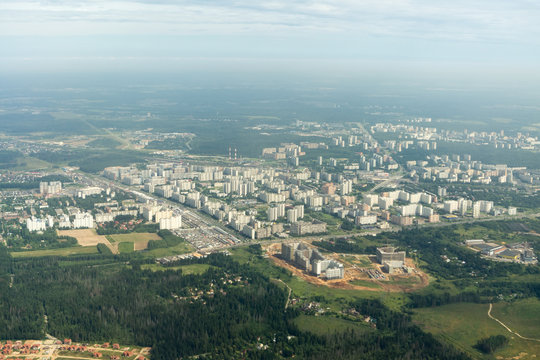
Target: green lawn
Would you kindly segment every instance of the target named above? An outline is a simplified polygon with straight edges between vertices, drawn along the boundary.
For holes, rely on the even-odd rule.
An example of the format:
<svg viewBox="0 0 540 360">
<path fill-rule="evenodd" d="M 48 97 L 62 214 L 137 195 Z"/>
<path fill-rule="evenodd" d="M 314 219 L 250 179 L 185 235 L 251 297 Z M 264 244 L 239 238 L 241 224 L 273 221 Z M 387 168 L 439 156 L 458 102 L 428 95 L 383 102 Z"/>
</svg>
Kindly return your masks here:
<svg viewBox="0 0 540 360">
<path fill-rule="evenodd" d="M 372 330 L 364 323 L 351 321 L 330 316 L 314 316 L 301 314 L 292 321 L 296 324 L 300 330 L 310 332 L 316 335 L 324 335 L 333 333 L 338 331 L 341 332 L 351 329 L 370 331 Z"/>
<path fill-rule="evenodd" d="M 15 252 L 11 252 L 12 257 L 16 258 L 25 257 L 33 257 L 56 256 L 64 256 L 86 254 L 97 254 L 98 252 L 96 246 L 90 246 L 86 247 L 78 246 L 76 247 L 63 248 L 55 249 L 37 250 L 29 251 Z"/>
<path fill-rule="evenodd" d="M 473 347 L 479 339 L 495 335 L 504 335 L 510 339 L 509 345 L 497 351 L 494 355 L 509 358 L 524 353 L 528 353 L 520 359 L 533 359 L 532 354 L 540 354 L 540 342 L 523 340 L 511 334 L 499 324 L 487 316 L 489 304 L 458 303 L 438 307 L 418 309 L 414 310 L 413 320 L 425 330 L 432 333 L 440 339 L 454 345 L 476 359 L 490 359 L 494 358 L 482 354 Z M 510 314 L 520 309 L 529 308 L 538 316 L 540 308 L 537 300 L 536 303 L 526 303 L 522 305 L 503 303 L 496 305 L 500 314 L 506 311 Z M 540 322 L 534 322 L 516 320 L 516 325 L 524 326 L 522 332 L 527 333 L 527 329 L 531 330 L 536 327 L 536 334 L 540 333 Z M 528 314 L 520 314 L 519 319 L 526 319 Z M 516 326 L 515 331 L 520 332 L 520 328 Z"/>
<path fill-rule="evenodd" d="M 177 266 L 167 267 L 163 266 L 159 264 L 145 264 L 140 268 L 144 269 L 148 269 L 154 271 L 178 270 L 181 269 L 183 274 L 186 275 L 194 274 L 197 275 L 201 274 L 205 272 L 214 266 L 207 264 L 194 264 Z"/>
<path fill-rule="evenodd" d="M 130 253 L 134 251 L 134 243 L 132 242 L 122 242 L 118 244 L 118 249 L 120 253 Z"/>
</svg>

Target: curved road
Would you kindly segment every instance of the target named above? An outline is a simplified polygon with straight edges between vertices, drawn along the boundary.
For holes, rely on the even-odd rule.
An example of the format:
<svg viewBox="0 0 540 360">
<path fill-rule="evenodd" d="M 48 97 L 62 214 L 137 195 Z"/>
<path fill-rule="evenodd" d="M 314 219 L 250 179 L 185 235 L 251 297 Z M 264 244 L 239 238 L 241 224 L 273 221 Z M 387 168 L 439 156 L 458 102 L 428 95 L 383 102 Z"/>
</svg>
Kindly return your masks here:
<svg viewBox="0 0 540 360">
<path fill-rule="evenodd" d="M 496 321 L 508 331 L 513 334 L 517 336 L 522 339 L 527 340 L 536 341 L 540 342 L 540 339 L 537 339 L 525 337 L 516 332 L 512 330 L 506 325 L 501 321 L 491 315 L 492 305 L 492 303 L 489 304 L 488 316 L 492 319 Z"/>
</svg>

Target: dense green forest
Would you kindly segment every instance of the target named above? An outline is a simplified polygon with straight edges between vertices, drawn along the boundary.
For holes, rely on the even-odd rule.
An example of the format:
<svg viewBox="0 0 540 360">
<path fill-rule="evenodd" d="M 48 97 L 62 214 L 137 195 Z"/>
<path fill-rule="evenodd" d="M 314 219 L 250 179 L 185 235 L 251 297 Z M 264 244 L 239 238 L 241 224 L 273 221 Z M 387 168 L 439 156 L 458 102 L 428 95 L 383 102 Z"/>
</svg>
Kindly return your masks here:
<svg viewBox="0 0 540 360">
<path fill-rule="evenodd" d="M 376 300 L 358 300 L 350 303 L 357 311 L 377 319 L 377 332 L 349 331 L 320 336 L 299 331 L 291 320 L 299 314 L 297 309 L 285 309 L 287 293 L 264 275 L 247 265 L 240 265 L 231 258 L 222 254 L 215 254 L 203 259 L 178 261 L 175 266 L 202 263 L 212 265 L 207 271 L 199 275 L 184 275 L 181 269 L 152 272 L 140 268 L 145 261 L 135 257 L 106 255 L 73 257 L 68 261 L 53 257 L 25 260 L 12 260 L 4 247 L 0 247 L 0 338 L 41 338 L 47 333 L 60 338 L 71 338 L 75 341 L 107 341 L 152 346 L 152 359 L 167 359 L 188 358 L 199 354 L 201 359 L 275 359 L 295 357 L 302 359 L 382 359 L 394 358 L 413 359 L 467 359 L 458 351 L 441 343 L 415 326 L 407 315 L 393 312 Z M 13 286 L 9 286 L 10 273 L 14 275 Z M 268 345 L 265 350 L 258 349 L 257 344 Z M 48 323 L 43 320 L 46 314 Z"/>
</svg>

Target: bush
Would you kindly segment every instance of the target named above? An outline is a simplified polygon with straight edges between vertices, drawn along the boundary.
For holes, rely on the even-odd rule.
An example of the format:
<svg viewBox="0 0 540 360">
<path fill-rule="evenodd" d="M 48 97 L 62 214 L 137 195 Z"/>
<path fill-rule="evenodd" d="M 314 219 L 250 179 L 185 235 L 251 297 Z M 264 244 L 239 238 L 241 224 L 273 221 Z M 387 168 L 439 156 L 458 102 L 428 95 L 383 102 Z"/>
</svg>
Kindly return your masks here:
<svg viewBox="0 0 540 360">
<path fill-rule="evenodd" d="M 487 338 L 480 339 L 475 346 L 479 350 L 487 354 L 491 354 L 498 349 L 503 347 L 507 345 L 509 341 L 508 338 L 503 335 L 498 335 L 494 336 L 491 336 Z"/>
</svg>

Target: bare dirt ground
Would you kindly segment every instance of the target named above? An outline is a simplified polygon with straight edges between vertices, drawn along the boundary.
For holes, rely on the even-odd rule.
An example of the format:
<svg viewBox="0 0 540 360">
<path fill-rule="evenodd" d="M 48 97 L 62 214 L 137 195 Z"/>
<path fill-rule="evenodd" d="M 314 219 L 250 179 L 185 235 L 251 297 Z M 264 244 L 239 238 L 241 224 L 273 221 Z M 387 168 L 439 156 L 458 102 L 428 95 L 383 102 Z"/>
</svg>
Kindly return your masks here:
<svg viewBox="0 0 540 360">
<path fill-rule="evenodd" d="M 140 241 L 134 242 L 134 251 L 144 250 L 148 248 L 148 244 L 149 240 L 144 240 Z"/>
<path fill-rule="evenodd" d="M 342 254 L 334 253 L 327 255 L 345 264 L 345 275 L 344 279 L 327 280 L 311 275 L 307 272 L 294 266 L 279 257 L 281 244 L 270 244 L 267 249 L 268 256 L 275 264 L 288 270 L 296 276 L 306 281 L 315 285 L 323 285 L 332 288 L 369 291 L 406 292 L 412 292 L 429 285 L 429 276 L 416 267 L 412 259 L 406 259 L 406 266 L 413 269 L 411 274 L 398 273 L 389 275 L 385 273 L 385 280 L 372 279 L 365 271 L 367 269 L 378 269 L 382 274 L 382 266 L 376 263 L 374 257 L 369 257 L 372 263 L 368 266 L 363 267 L 356 265 L 356 261 L 343 261 L 344 257 L 366 258 L 366 255 L 346 254 Z M 352 283 L 350 283 L 356 280 L 373 284 L 373 286 L 364 286 Z"/>
<path fill-rule="evenodd" d="M 77 229 L 73 230 L 58 230 L 58 236 L 68 236 L 76 238 L 79 245 L 84 246 L 95 246 L 102 243 L 109 247 L 113 253 L 118 253 L 118 248 L 115 249 L 106 237 L 102 235 L 98 235 L 93 229 Z"/>
</svg>

